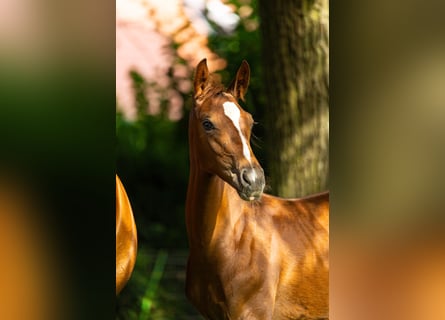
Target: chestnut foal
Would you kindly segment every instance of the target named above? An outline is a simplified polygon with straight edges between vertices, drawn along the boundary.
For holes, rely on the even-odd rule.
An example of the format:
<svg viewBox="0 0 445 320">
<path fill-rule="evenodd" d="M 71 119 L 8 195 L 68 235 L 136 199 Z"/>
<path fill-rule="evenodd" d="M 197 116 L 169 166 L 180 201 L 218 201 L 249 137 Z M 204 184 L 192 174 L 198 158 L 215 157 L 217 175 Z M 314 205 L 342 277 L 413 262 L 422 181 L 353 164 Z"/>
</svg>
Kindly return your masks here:
<svg viewBox="0 0 445 320">
<path fill-rule="evenodd" d="M 187 297 L 206 319 L 328 319 L 329 229 L 329 192 L 298 199 L 284 199 L 262 193 L 265 183 L 263 170 L 252 152 L 249 141 L 253 122 L 252 116 L 240 107 L 237 99 L 243 99 L 249 85 L 250 71 L 247 61 L 243 61 L 231 85 L 226 90 L 209 71 L 205 59 L 197 65 L 194 81 L 194 105 L 190 114 L 189 127 L 190 173 L 186 205 L 186 221 L 190 250 L 187 269 L 186 290 Z"/>
</svg>

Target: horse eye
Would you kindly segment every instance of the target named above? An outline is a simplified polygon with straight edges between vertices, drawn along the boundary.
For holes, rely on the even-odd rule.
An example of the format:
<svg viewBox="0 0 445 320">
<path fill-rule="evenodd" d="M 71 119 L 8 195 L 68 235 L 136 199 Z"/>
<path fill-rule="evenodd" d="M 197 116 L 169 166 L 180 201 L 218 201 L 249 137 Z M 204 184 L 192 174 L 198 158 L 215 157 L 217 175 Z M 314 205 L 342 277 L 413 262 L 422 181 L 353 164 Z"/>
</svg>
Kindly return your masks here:
<svg viewBox="0 0 445 320">
<path fill-rule="evenodd" d="M 203 128 L 208 132 L 216 128 L 214 126 L 213 124 L 210 120 L 206 119 L 202 122 Z"/>
</svg>

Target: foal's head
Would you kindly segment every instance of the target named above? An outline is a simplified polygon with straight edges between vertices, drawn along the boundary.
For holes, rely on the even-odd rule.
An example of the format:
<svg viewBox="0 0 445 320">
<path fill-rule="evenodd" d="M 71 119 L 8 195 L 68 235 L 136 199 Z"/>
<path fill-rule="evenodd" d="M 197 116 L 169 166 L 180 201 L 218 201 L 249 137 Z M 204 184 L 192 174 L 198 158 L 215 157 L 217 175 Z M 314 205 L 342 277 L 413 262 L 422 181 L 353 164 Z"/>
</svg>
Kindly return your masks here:
<svg viewBox="0 0 445 320">
<path fill-rule="evenodd" d="M 242 109 L 238 103 L 238 98 L 243 100 L 249 84 L 250 72 L 249 66 L 246 61 L 243 61 L 234 79 L 227 89 L 217 80 L 215 76 L 209 73 L 205 58 L 198 65 L 195 73 L 194 86 L 194 106 L 190 119 L 190 129 L 195 139 L 189 143 L 193 144 L 191 151 L 193 159 L 200 169 L 211 174 L 215 174 L 235 188 L 242 199 L 249 201 L 255 200 L 261 197 L 265 184 L 264 173 L 250 147 L 250 138 L 253 119 L 251 115 Z"/>
</svg>

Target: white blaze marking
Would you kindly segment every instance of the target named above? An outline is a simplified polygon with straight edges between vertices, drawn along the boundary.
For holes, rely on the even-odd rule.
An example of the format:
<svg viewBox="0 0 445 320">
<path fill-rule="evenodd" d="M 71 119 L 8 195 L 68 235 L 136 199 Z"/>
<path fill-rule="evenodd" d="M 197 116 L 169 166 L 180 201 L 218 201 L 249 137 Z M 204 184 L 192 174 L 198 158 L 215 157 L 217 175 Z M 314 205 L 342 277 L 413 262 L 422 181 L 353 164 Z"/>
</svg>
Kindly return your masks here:
<svg viewBox="0 0 445 320">
<path fill-rule="evenodd" d="M 251 157 L 249 148 L 240 128 L 240 111 L 236 104 L 232 102 L 227 101 L 223 103 L 224 112 L 227 117 L 232 121 L 236 129 L 237 129 L 241 139 L 243 147 L 243 153 L 245 157 L 249 162 L 251 165 Z"/>
</svg>

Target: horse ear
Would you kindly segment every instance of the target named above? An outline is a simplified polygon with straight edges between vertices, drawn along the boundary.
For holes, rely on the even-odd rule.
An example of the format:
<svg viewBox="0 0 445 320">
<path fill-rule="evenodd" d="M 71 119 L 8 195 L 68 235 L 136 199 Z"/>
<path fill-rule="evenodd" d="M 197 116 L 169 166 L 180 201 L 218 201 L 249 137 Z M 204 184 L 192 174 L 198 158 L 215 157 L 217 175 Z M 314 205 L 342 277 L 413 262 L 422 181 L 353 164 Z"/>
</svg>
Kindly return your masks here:
<svg viewBox="0 0 445 320">
<path fill-rule="evenodd" d="M 195 98 L 202 94 L 203 91 L 205 87 L 209 76 L 209 72 L 206 61 L 206 57 L 204 59 L 200 61 L 196 68 L 194 80 L 194 94 Z"/>
<path fill-rule="evenodd" d="M 237 72 L 235 79 L 232 81 L 227 90 L 229 92 L 237 99 L 240 99 L 244 101 L 244 97 L 247 91 L 249 85 L 250 77 L 250 69 L 249 65 L 246 60 L 243 60 Z"/>
</svg>

